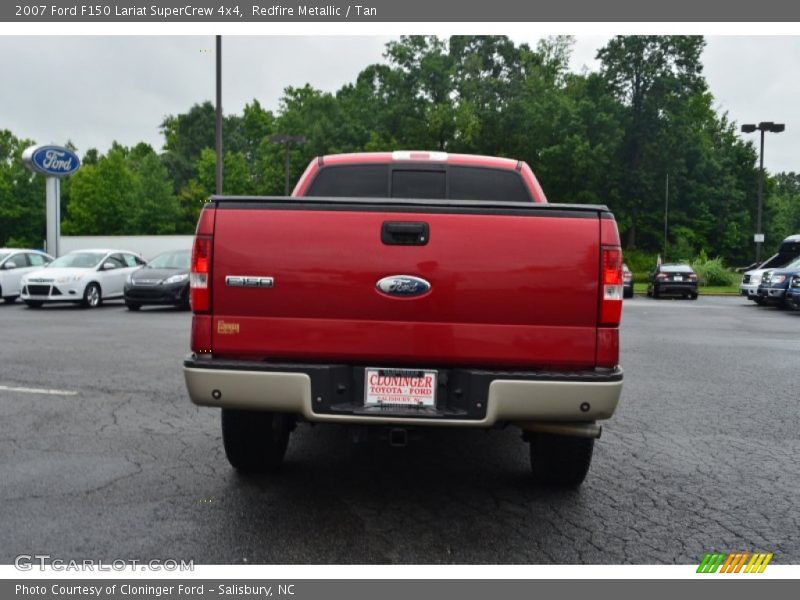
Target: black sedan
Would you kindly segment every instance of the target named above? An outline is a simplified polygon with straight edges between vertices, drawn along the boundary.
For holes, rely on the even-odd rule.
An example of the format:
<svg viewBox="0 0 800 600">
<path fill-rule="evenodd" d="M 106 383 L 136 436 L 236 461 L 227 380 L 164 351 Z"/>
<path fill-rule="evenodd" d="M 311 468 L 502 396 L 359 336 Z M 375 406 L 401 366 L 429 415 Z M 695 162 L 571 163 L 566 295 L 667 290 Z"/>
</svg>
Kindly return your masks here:
<svg viewBox="0 0 800 600">
<path fill-rule="evenodd" d="M 633 274 L 625 263 L 623 263 L 623 298 L 632 298 L 634 294 L 634 289 Z"/>
<path fill-rule="evenodd" d="M 185 309 L 189 309 L 189 277 L 191 254 L 190 250 L 182 250 L 162 253 L 154 258 L 149 264 L 134 272 L 129 276 L 124 288 L 124 297 L 125 303 L 129 310 L 135 311 L 140 309 L 142 305 L 172 305 Z"/>
<path fill-rule="evenodd" d="M 656 298 L 668 295 L 679 295 L 685 298 L 697 299 L 698 295 L 697 275 L 688 264 L 660 264 L 654 271 L 650 273 L 647 291 L 647 295 Z"/>
</svg>

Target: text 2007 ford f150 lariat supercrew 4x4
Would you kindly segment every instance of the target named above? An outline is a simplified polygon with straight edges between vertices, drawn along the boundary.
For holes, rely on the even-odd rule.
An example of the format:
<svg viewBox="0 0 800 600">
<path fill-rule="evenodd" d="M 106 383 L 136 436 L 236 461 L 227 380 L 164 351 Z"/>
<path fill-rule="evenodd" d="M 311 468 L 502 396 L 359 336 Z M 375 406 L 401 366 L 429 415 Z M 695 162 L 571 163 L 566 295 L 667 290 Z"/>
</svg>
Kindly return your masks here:
<svg viewBox="0 0 800 600">
<path fill-rule="evenodd" d="M 326 156 L 312 161 L 290 197 L 213 197 L 199 217 L 191 267 L 192 353 L 183 363 L 187 388 L 194 404 L 222 408 L 223 443 L 231 465 L 243 471 L 267 471 L 280 464 L 297 421 L 388 427 L 390 440 L 402 445 L 411 427 L 519 427 L 530 446 L 534 479 L 547 484 L 580 485 L 588 471 L 599 421 L 612 417 L 622 389 L 618 336 L 623 290 L 621 249 L 615 219 L 605 206 L 549 204 L 528 165 L 517 160 L 430 152 L 394 152 Z"/>
</svg>

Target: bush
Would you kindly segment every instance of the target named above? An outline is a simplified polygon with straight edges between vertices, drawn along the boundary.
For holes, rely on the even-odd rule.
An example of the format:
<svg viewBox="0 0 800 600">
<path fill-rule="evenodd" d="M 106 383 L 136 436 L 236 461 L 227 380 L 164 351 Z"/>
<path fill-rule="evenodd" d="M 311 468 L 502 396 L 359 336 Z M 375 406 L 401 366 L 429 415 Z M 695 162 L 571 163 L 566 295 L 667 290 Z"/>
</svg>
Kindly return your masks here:
<svg viewBox="0 0 800 600">
<path fill-rule="evenodd" d="M 639 250 L 623 250 L 623 258 L 628 267 L 636 276 L 640 273 L 645 273 L 645 279 L 647 274 L 655 268 L 657 259 L 657 254 Z"/>
<path fill-rule="evenodd" d="M 698 284 L 702 286 L 729 286 L 734 284 L 737 279 L 737 275 L 724 266 L 722 258 L 709 259 L 702 250 L 700 255 L 690 263 L 696 273 L 698 278 Z"/>
</svg>

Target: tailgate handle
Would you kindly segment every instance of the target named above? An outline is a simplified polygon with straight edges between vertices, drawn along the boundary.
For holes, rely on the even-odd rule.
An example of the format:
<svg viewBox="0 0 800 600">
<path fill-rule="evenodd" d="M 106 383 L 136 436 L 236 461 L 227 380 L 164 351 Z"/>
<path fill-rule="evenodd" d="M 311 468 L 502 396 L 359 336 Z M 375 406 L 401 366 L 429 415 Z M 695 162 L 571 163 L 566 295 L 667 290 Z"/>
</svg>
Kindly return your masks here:
<svg viewBox="0 0 800 600">
<path fill-rule="evenodd" d="M 382 242 L 387 245 L 427 245 L 429 238 L 429 226 L 427 222 L 407 222 L 387 221 L 382 224 L 381 235 Z"/>
</svg>

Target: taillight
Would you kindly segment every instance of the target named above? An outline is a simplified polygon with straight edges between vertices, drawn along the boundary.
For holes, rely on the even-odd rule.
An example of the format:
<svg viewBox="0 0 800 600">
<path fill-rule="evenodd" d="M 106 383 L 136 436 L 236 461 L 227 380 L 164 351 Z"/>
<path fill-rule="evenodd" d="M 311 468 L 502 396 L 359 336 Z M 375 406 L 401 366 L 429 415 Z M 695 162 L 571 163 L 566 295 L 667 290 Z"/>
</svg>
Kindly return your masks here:
<svg viewBox="0 0 800 600">
<path fill-rule="evenodd" d="M 211 309 L 211 289 L 213 238 L 215 215 L 215 208 L 210 203 L 201 212 L 197 227 L 192 254 L 190 277 L 190 302 L 194 313 L 209 313 Z"/>
<path fill-rule="evenodd" d="M 602 266 L 601 275 L 602 293 L 600 311 L 599 326 L 618 326 L 621 318 L 623 293 L 622 254 L 621 248 L 602 246 Z"/>
<path fill-rule="evenodd" d="M 206 313 L 210 311 L 210 283 L 213 237 L 197 235 L 194 242 L 190 276 L 190 300 L 192 309 L 196 313 Z"/>
<path fill-rule="evenodd" d="M 694 273 L 689 273 L 688 275 L 688 279 L 694 281 L 698 280 L 697 279 L 697 275 Z"/>
<path fill-rule="evenodd" d="M 665 273 L 660 273 L 656 275 L 656 279 L 662 281 L 668 279 L 668 275 Z"/>
</svg>

